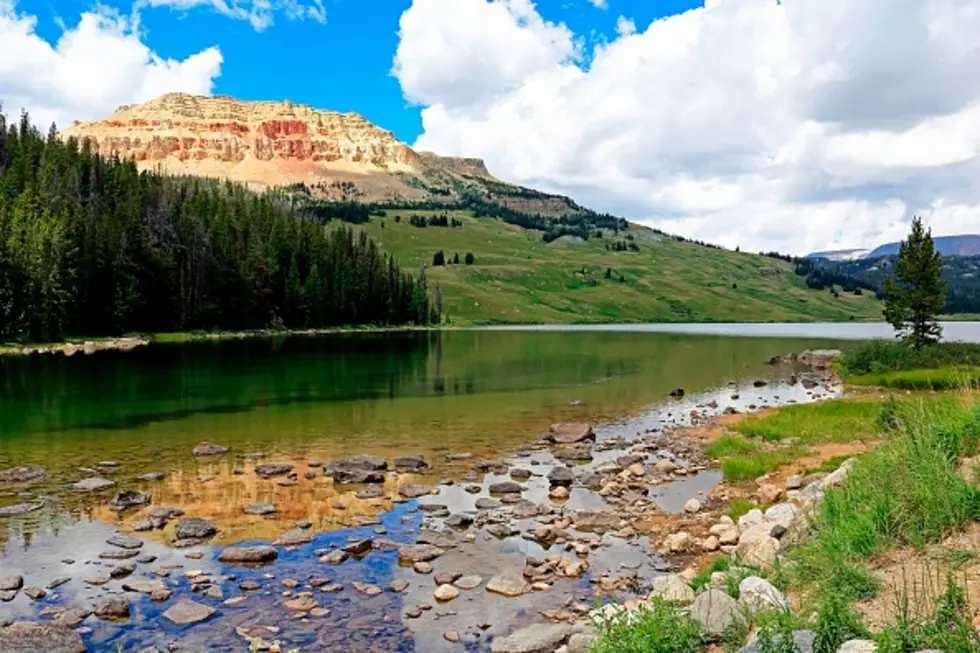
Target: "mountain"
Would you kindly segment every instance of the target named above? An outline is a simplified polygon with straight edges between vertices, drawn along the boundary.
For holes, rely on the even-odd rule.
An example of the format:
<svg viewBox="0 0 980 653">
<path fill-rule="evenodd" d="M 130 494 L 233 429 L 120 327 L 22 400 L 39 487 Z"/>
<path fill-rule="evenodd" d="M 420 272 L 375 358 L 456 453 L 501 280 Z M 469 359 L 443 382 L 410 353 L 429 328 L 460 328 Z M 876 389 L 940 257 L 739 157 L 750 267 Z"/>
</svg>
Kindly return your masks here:
<svg viewBox="0 0 980 653">
<path fill-rule="evenodd" d="M 103 155 L 134 159 L 141 169 L 159 169 L 168 174 L 219 177 L 248 184 L 254 188 L 303 185 L 319 200 L 370 203 L 396 203 L 453 202 L 474 194 L 505 208 L 553 216 L 573 214 L 581 209 L 569 199 L 515 186 L 496 179 L 479 159 L 442 157 L 430 152 L 417 152 L 358 114 L 325 111 L 288 101 L 242 101 L 226 96 L 196 96 L 173 92 L 143 104 L 125 105 L 106 118 L 91 122 L 77 122 L 60 133 L 62 137 L 88 141 L 93 150 Z"/>
<path fill-rule="evenodd" d="M 356 223 L 409 270 L 423 267 L 430 286 L 438 285 L 445 314 L 456 324 L 678 321 L 833 321 L 880 318 L 880 305 L 871 297 L 811 290 L 787 261 L 692 242 L 582 207 L 569 198 L 509 184 L 494 177 L 482 160 L 416 151 L 358 115 L 320 110 L 287 102 L 246 102 L 229 98 L 169 94 L 144 104 L 124 106 L 105 119 L 71 126 L 60 134 L 64 138 L 77 138 L 102 155 L 133 159 L 140 169 L 230 179 L 259 189 L 274 187 L 299 211 L 335 226 L 340 221 Z"/>
<path fill-rule="evenodd" d="M 898 255 L 901 243 L 895 242 L 879 246 L 871 250 L 865 249 L 835 250 L 816 252 L 807 255 L 806 258 L 836 261 L 845 261 L 876 258 L 884 256 Z M 980 255 L 980 235 L 959 235 L 955 236 L 941 236 L 933 238 L 936 249 L 942 256 L 975 256 Z"/>
</svg>

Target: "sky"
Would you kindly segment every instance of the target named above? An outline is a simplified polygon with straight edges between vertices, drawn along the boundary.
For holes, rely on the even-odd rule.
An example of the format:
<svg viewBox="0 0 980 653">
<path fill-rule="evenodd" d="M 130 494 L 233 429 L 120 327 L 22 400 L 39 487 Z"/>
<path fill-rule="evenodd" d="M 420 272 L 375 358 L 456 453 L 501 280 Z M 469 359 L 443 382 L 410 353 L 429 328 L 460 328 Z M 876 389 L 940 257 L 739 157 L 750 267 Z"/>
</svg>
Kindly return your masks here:
<svg viewBox="0 0 980 653">
<path fill-rule="evenodd" d="M 501 179 L 571 196 L 585 205 L 690 237 L 734 247 L 799 254 L 825 249 L 869 247 L 904 237 L 912 216 L 920 214 L 937 235 L 980 232 L 980 2 L 969 0 L 446 0 L 0 0 L 0 101 L 8 115 L 26 108 L 41 125 L 102 118 L 121 104 L 145 101 L 171 91 L 290 101 L 327 109 L 358 112 L 412 146 L 448 155 L 481 157 Z"/>
</svg>

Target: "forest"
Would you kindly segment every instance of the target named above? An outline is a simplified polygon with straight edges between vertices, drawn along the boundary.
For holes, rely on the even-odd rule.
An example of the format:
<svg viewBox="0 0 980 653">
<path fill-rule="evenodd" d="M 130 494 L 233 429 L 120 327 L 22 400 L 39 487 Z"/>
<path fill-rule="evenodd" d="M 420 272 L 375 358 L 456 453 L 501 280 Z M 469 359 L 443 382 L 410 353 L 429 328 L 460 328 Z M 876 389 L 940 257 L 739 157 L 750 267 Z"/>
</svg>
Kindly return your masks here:
<svg viewBox="0 0 980 653">
<path fill-rule="evenodd" d="M 273 194 L 258 195 L 235 183 L 139 172 L 133 162 L 101 157 L 73 140 L 61 142 L 53 128 L 43 135 L 25 114 L 10 124 L 0 111 L 0 342 L 53 341 L 68 336 L 101 337 L 134 332 L 145 333 L 207 329 L 305 328 L 363 324 L 392 325 L 438 323 L 437 300 L 429 300 L 423 269 L 416 278 L 405 272 L 368 237 L 349 228 L 330 228 Z"/>
</svg>

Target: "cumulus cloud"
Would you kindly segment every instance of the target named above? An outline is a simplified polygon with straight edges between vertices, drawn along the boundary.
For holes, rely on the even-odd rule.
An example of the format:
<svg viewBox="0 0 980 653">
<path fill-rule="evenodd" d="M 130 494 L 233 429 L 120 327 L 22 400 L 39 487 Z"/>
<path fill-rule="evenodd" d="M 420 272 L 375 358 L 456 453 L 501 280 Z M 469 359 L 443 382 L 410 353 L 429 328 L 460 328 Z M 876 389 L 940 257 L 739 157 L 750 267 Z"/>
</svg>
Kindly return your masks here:
<svg viewBox="0 0 980 653">
<path fill-rule="evenodd" d="M 248 21 L 256 31 L 261 31 L 273 25 L 276 14 L 282 14 L 291 20 L 312 20 L 321 24 L 326 22 L 326 11 L 322 0 L 312 0 L 308 4 L 297 0 L 138 0 L 134 5 L 134 16 L 138 20 L 139 12 L 145 7 L 168 7 L 179 12 L 197 8 L 209 8 L 229 18 Z"/>
<path fill-rule="evenodd" d="M 597 8 L 605 10 L 608 9 L 608 0 L 589 0 L 590 3 Z"/>
<path fill-rule="evenodd" d="M 49 42 L 36 33 L 37 17 L 18 13 L 13 3 L 0 0 L 0 98 L 7 113 L 27 109 L 37 125 L 45 125 L 54 122 L 61 126 L 70 125 L 72 120 L 90 120 L 104 117 L 122 104 L 145 101 L 171 91 L 205 94 L 211 93 L 213 81 L 220 73 L 222 55 L 218 47 L 211 47 L 181 60 L 163 58 L 148 48 L 126 18 L 103 7 L 81 15 L 77 25 L 65 29 L 55 43 Z"/>
<path fill-rule="evenodd" d="M 729 245 L 800 252 L 838 247 L 872 246 L 904 236 L 912 214 L 919 214 L 940 234 L 980 229 L 980 4 L 967 0 L 706 0 L 704 7 L 639 26 L 621 18 L 615 39 L 583 53 L 583 40 L 562 24 L 546 21 L 529 0 L 416 0 L 402 15 L 394 71 L 408 99 L 423 106 L 423 132 L 416 146 L 448 154 L 484 157 L 499 177 L 568 194 L 584 203 L 689 236 Z"/>
</svg>

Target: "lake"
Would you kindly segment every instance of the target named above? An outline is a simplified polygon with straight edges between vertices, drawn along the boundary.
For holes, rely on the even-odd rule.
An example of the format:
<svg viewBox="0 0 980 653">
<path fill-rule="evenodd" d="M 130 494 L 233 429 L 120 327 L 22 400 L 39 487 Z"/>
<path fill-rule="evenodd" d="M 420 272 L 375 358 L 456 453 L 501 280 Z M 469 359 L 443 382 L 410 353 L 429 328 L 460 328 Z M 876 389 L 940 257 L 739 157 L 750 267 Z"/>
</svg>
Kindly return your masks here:
<svg viewBox="0 0 980 653">
<path fill-rule="evenodd" d="M 808 348 L 847 346 L 855 332 L 843 336 L 837 325 L 753 325 L 742 332 L 773 337 L 733 337 L 723 325 L 694 325 L 723 331 L 690 334 L 640 325 L 614 328 L 498 329 L 361 334 L 150 346 L 132 352 L 0 359 L 0 469 L 39 464 L 48 474 L 28 485 L 0 484 L 0 507 L 30 503 L 30 513 L 0 519 L 0 568 L 41 587 L 62 576 L 71 579 L 35 602 L 22 593 L 0 607 L 0 618 L 37 618 L 39 612 L 95 602 L 122 593 L 119 579 L 94 586 L 87 577 L 116 563 L 100 559 L 115 528 L 130 534 L 145 510 L 114 512 L 106 504 L 116 489 L 140 490 L 152 496 L 152 503 L 211 520 L 219 530 L 215 538 L 176 550 L 173 526 L 139 533 L 143 552 L 157 558 L 133 571 L 133 577 L 163 578 L 173 591 L 219 610 L 206 624 L 178 627 L 160 617 L 167 606 L 130 592 L 133 620 L 115 623 L 88 617 L 83 626 L 89 650 L 135 650 L 176 641 L 194 651 L 242 650 L 241 626 L 273 625 L 282 641 L 303 651 L 458 651 L 441 636 L 448 627 L 459 629 L 467 649 L 484 651 L 492 638 L 536 617 L 534 594 L 508 600 L 481 590 L 413 618 L 410 606 L 432 603 L 433 580 L 400 564 L 394 546 L 414 542 L 421 529 L 446 529 L 433 512 L 476 515 L 476 526 L 449 531 L 462 540 L 432 566 L 447 565 L 487 578 L 532 556 L 548 554 L 541 543 L 517 536 L 491 537 L 482 530 L 500 519 L 473 503 L 491 497 L 489 484 L 512 479 L 506 471 L 520 465 L 534 471 L 521 488 L 525 502 L 548 503 L 548 475 L 561 453 L 537 444 L 553 422 L 585 422 L 596 425 L 598 444 L 574 467 L 580 474 L 629 450 L 648 461 L 677 460 L 682 470 L 651 493 L 657 511 L 674 512 L 697 492 L 708 492 L 719 477 L 696 460 L 658 440 L 669 427 L 688 424 L 694 413 L 717 414 L 727 407 L 739 410 L 826 397 L 840 388 L 811 391 L 796 383 L 795 370 L 765 364 L 771 357 Z M 590 581 L 630 565 L 642 580 L 658 572 L 660 563 L 643 537 L 609 538 L 595 542 L 587 573 L 575 581 L 554 583 L 548 600 L 595 602 Z M 415 473 L 389 474 L 371 493 L 324 478 L 322 464 L 355 454 L 374 454 L 387 459 L 419 453 L 430 466 Z M 309 522 L 310 545 L 286 548 L 270 568 L 231 569 L 216 560 L 223 544 L 267 544 L 299 522 Z M 279 579 L 288 579 L 311 591 L 328 616 L 291 618 L 281 607 Z M 333 568 L 318 562 L 311 550 L 329 551 L 361 537 L 387 541 L 391 545 Z M 577 483 L 558 511 L 604 509 L 603 498 Z M 70 485 L 88 476 L 110 478 L 117 486 L 98 495 L 73 491 Z M 261 478 L 254 472 L 261 461 L 293 465 L 294 477 Z M 384 587 L 400 577 L 410 589 L 371 595 L 350 589 L 355 581 Z M 190 452 L 202 440 L 230 448 L 227 455 L 199 459 Z M 434 493 L 407 501 L 398 494 L 407 482 L 430 484 Z M 226 605 L 245 579 L 260 586 L 239 603 Z M 328 594 L 305 584 L 318 576 L 345 589 Z M 244 515 L 244 506 L 273 503 L 274 515 Z M 162 481 L 139 480 L 150 471 L 164 474 Z M 677 387 L 686 391 L 683 401 L 666 396 Z M 473 470 L 479 460 L 504 464 Z"/>
</svg>

